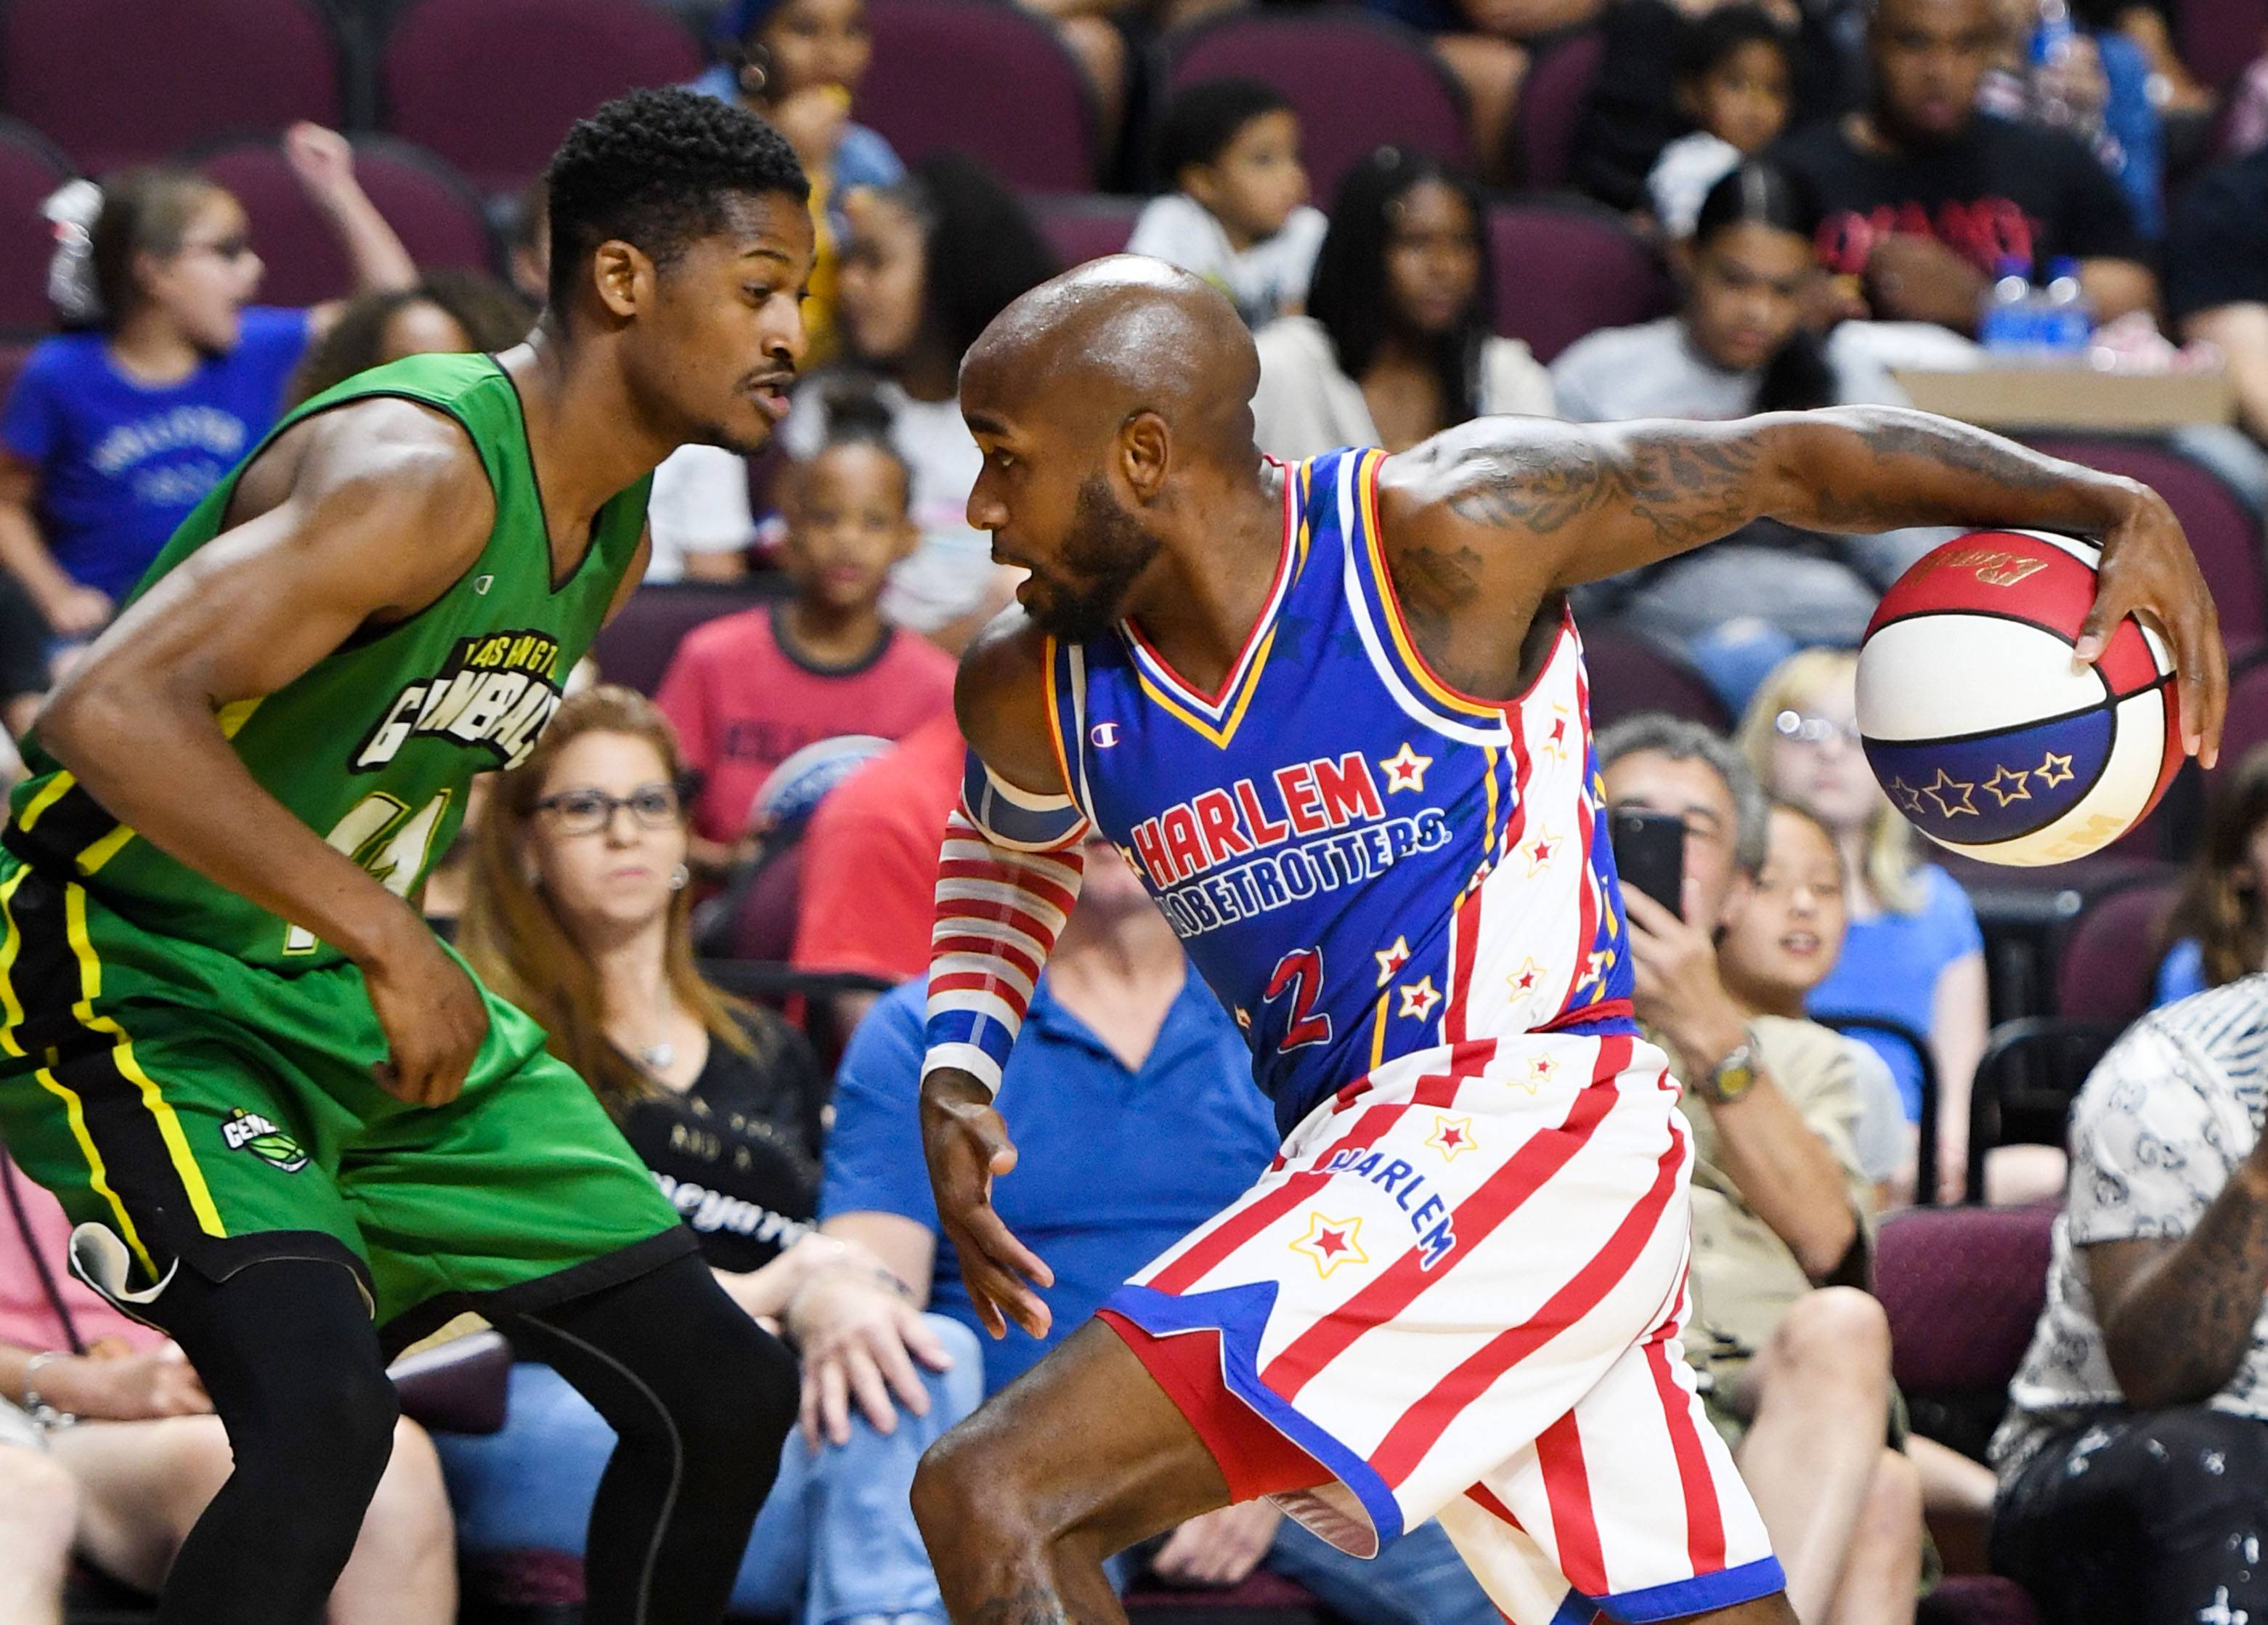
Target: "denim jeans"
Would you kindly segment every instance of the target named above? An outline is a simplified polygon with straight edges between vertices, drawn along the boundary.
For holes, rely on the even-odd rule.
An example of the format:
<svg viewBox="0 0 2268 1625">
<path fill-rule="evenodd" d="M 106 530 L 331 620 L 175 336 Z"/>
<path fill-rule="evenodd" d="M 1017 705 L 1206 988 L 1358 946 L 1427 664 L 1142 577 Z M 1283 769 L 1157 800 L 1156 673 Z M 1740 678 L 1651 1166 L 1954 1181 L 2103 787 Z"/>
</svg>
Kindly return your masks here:
<svg viewBox="0 0 2268 1625">
<path fill-rule="evenodd" d="M 1351 1557 L 1287 1518 L 1263 1563 L 1271 1571 L 1306 1586 L 1337 1614 L 1365 1625 L 1502 1625 L 1503 1615 L 1492 1606 L 1439 1523 L 1431 1519 L 1414 1527 L 1370 1561 Z"/>
<path fill-rule="evenodd" d="M 915 1465 L 928 1444 L 975 1407 L 982 1397 L 983 1363 L 976 1336 L 961 1323 L 932 1314 L 924 1320 L 954 1357 L 951 1371 L 923 1373 L 932 1402 L 926 1417 L 901 1411 L 899 1426 L 888 1436 L 875 1432 L 855 1410 L 850 1444 L 811 1451 L 799 1432 L 786 1441 L 777 1481 L 756 1521 L 733 1594 L 733 1612 L 794 1619 L 805 1625 L 827 1625 L 863 1615 L 916 1614 L 945 1618 L 938 1587 L 909 1506 Z M 581 1554 L 598 1481 L 615 1444 L 611 1428 L 549 1367 L 522 1363 L 512 1370 L 506 1425 L 496 1435 L 437 1435 L 461 1551 L 475 1554 L 533 1549 Z"/>
</svg>

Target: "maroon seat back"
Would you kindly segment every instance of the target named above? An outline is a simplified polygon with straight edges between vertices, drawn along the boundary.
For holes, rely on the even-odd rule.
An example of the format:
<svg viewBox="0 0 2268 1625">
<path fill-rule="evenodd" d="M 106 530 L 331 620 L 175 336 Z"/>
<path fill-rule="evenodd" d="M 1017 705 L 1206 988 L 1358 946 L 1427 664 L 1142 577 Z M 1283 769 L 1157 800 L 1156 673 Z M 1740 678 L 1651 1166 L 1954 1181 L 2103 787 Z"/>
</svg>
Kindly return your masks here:
<svg viewBox="0 0 2268 1625">
<path fill-rule="evenodd" d="M 2182 57 L 2192 70 L 2215 89 L 2226 89 L 2264 49 L 2264 35 L 2268 35 L 2268 0 L 2189 0 L 2175 6 L 2176 40 Z"/>
<path fill-rule="evenodd" d="M 2208 798 L 2233 767 L 2249 752 L 2268 742 L 2268 650 L 2241 662 L 2232 662 L 2230 690 L 2219 765 L 2206 779 Z"/>
<path fill-rule="evenodd" d="M 269 142 L 236 144 L 208 153 L 198 167 L 237 196 L 251 220 L 254 243 L 268 267 L 260 292 L 262 302 L 299 306 L 346 296 L 354 292 L 351 266 L 334 232 L 301 188 L 279 148 Z M 421 268 L 492 269 L 492 241 L 476 196 L 437 159 L 384 137 L 367 137 L 357 142 L 356 170 L 362 185 Z"/>
<path fill-rule="evenodd" d="M 0 20 L 0 108 L 45 133 L 64 149 L 82 172 L 97 174 L 231 134 L 277 131 L 302 119 L 335 126 L 342 118 L 342 74 L 336 38 L 313 0 L 10 0 Z"/>
<path fill-rule="evenodd" d="M 681 640 L 691 629 L 719 616 L 762 603 L 764 595 L 738 587 L 717 585 L 674 584 L 644 587 L 636 592 L 615 617 L 598 636 L 592 652 L 605 682 L 626 685 L 651 697 L 655 692 Z"/>
<path fill-rule="evenodd" d="M 419 0 L 397 20 L 381 47 L 379 74 L 385 129 L 438 154 L 485 194 L 517 190 L 541 171 L 570 125 L 610 98 L 631 88 L 682 83 L 700 73 L 703 59 L 692 36 L 671 13 L 644 0 Z"/>
<path fill-rule="evenodd" d="M 1875 1290 L 1890 1324 L 1895 1380 L 1907 1394 L 1933 1396 L 2004 1392 L 2021 1360 L 2044 1301 L 2055 1208 L 2038 1206 L 2018 1208 L 1922 1208 L 1893 1215 L 1881 1225 L 1876 1252 Z"/>
<path fill-rule="evenodd" d="M 799 913 L 802 846 L 799 840 L 763 863 L 746 886 L 733 907 L 729 933 L 730 957 L 739 960 L 784 964 L 792 960 Z"/>
<path fill-rule="evenodd" d="M 2121 887 L 2094 898 L 2078 917 L 2062 947 L 2056 973 L 2057 1013 L 2068 1020 L 2122 1026 L 2151 1007 L 2162 928 L 2178 889 L 2172 882 L 2145 882 Z"/>
<path fill-rule="evenodd" d="M 1041 196 L 1027 200 L 1035 223 L 1066 268 L 1124 251 L 1144 200 L 1131 197 L 1097 196 Z"/>
<path fill-rule="evenodd" d="M 1531 203 L 1491 208 L 1489 222 L 1496 283 L 1496 329 L 1525 341 L 1546 365 L 1577 339 L 1598 329 L 1637 324 L 1670 312 L 1675 291 L 1656 255 L 1621 219 L 1598 209 Z"/>
<path fill-rule="evenodd" d="M 1462 165 L 1469 159 L 1462 92 L 1420 34 L 1391 20 L 1347 8 L 1287 14 L 1263 10 L 1242 11 L 1169 35 L 1162 43 L 1168 89 L 1224 77 L 1249 78 L 1273 85 L 1292 103 L 1300 120 L 1305 162 L 1316 197 L 1329 199 L 1347 171 L 1380 145 L 1396 145 Z"/>
<path fill-rule="evenodd" d="M 1583 635 L 1585 663 L 1589 683 L 1589 704 L 1594 727 L 1601 730 L 1626 717 L 1646 712 L 1661 712 L 1701 723 L 1721 732 L 1729 729 L 1730 717 L 1709 683 L 1681 661 L 1653 644 L 1610 624 L 1585 629 Z"/>
<path fill-rule="evenodd" d="M 1522 172 L 1527 184 L 1532 190 L 1553 190 L 1567 184 L 1577 121 L 1605 58 L 1604 33 L 1593 28 L 1576 33 L 1547 48 L 1537 57 L 1521 89 L 1516 123 Z"/>
<path fill-rule="evenodd" d="M 872 65 L 859 92 L 858 114 L 888 139 L 909 166 L 938 151 L 959 151 L 983 162 L 1010 186 L 1037 192 L 1086 193 L 1096 181 L 1098 140 L 1094 110 L 1082 71 L 1050 27 L 1005 0 L 873 0 L 867 12 L 875 46 Z"/>
<path fill-rule="evenodd" d="M 2264 580 L 2261 525 L 2250 510 L 2217 476 L 2161 441 L 2141 438 L 2038 435 L 2025 437 L 2040 449 L 2105 471 L 2138 479 L 2159 491 L 2181 521 L 2214 598 L 2223 635 L 2232 654 L 2242 654 L 2268 640 L 2268 580 Z"/>
<path fill-rule="evenodd" d="M 46 297 L 46 272 L 54 246 L 52 229 L 40 213 L 40 203 L 69 177 L 69 167 L 58 151 L 33 129 L 0 118 L 0 331 L 26 334 L 48 329 L 54 318 Z"/>
</svg>

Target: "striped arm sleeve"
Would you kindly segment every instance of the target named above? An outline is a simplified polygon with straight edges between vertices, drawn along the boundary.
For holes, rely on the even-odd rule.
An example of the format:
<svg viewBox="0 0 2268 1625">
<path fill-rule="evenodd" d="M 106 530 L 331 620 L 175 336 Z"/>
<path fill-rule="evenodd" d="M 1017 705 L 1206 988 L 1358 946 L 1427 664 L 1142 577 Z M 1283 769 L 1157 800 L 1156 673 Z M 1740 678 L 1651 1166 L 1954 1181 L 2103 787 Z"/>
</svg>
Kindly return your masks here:
<svg viewBox="0 0 2268 1625">
<path fill-rule="evenodd" d="M 924 1074 L 948 1068 L 966 1071 L 995 1093 L 1043 965 L 1076 900 L 1083 874 L 1083 853 L 1075 838 L 1053 852 L 1018 850 L 998 844 L 963 810 L 949 819 L 940 856 L 928 994 Z"/>
</svg>

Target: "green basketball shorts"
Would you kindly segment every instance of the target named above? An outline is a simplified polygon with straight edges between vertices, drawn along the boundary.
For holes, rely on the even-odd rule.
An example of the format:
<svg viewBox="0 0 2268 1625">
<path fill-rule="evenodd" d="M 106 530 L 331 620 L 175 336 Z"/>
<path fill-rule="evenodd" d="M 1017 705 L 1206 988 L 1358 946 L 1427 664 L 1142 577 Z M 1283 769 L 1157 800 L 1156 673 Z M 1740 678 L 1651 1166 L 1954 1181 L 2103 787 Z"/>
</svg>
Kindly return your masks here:
<svg viewBox="0 0 2268 1625">
<path fill-rule="evenodd" d="M 334 1259 L 357 1274 L 390 1347 L 413 1341 L 466 1308 L 534 1309 L 630 1278 L 696 1248 L 696 1242 L 581 1078 L 548 1053 L 537 1023 L 484 989 L 490 1026 L 460 1098 L 436 1109 L 405 1104 L 377 1088 L 372 1069 L 387 1052 L 357 968 L 342 964 L 288 976 L 247 967 L 225 953 L 134 926 L 87 893 L 0 853 L 0 1135 L 26 1173 L 57 1194 L 75 1224 L 73 1265 L 129 1308 L 151 1302 L 182 1264 L 217 1282 L 263 1258 Z"/>
</svg>

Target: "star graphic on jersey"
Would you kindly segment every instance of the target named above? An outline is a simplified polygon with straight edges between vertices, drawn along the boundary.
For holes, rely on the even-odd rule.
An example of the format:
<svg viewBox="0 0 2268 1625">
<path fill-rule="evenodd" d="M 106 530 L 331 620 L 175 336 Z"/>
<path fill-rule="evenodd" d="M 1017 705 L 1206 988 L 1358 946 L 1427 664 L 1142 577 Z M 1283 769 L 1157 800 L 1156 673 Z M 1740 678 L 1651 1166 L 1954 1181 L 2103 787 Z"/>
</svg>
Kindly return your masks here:
<svg viewBox="0 0 2268 1625">
<path fill-rule="evenodd" d="M 2071 764 L 2073 758 L 2071 755 L 2044 752 L 2042 766 L 2029 771 L 2041 778 L 2043 787 L 2051 788 L 2058 787 L 2073 778 Z"/>
<path fill-rule="evenodd" d="M 1252 1020 L 1249 1011 L 1242 1006 L 1237 1006 L 1234 1010 L 1234 1018 L 1240 1029 L 1248 1032 L 1251 1029 Z"/>
<path fill-rule="evenodd" d="M 1506 977 L 1512 989 L 1515 999 L 1535 992 L 1543 973 L 1543 966 L 1532 957 L 1527 957 L 1518 972 Z"/>
<path fill-rule="evenodd" d="M 1908 784 L 1901 777 L 1894 779 L 1889 787 L 1891 794 L 1903 811 L 1910 815 L 1918 816 L 1922 811 L 1922 792 Z"/>
<path fill-rule="evenodd" d="M 1526 1077 L 1511 1077 L 1506 1080 L 1533 1096 L 1542 1087 L 1550 1084 L 1556 1076 L 1557 1063 L 1548 1053 L 1540 1053 L 1528 1057 Z"/>
<path fill-rule="evenodd" d="M 2014 801 L 2032 799 L 2026 782 L 2031 774 L 2024 770 L 2013 771 L 2003 765 L 1997 769 L 1992 778 L 1983 785 L 1983 788 L 1995 796 L 1999 806 L 2004 808 Z"/>
<path fill-rule="evenodd" d="M 1410 953 L 1404 936 L 1398 935 L 1392 945 L 1385 949 L 1373 951 L 1379 967 L 1377 984 L 1381 988 L 1388 986 L 1410 960 Z"/>
<path fill-rule="evenodd" d="M 1429 974 L 1413 985 L 1405 985 L 1400 988 L 1401 1001 L 1398 1016 L 1425 1021 L 1442 996 L 1434 987 Z"/>
<path fill-rule="evenodd" d="M 1359 1243 L 1360 1217 L 1334 1219 L 1311 1209 L 1305 1235 L 1290 1243 L 1291 1250 L 1311 1258 L 1322 1277 L 1328 1278 L 1340 1265 L 1368 1263 L 1366 1252 Z"/>
<path fill-rule="evenodd" d="M 1923 788 L 1923 793 L 1937 804 L 1942 815 L 1948 818 L 1963 814 L 1977 816 L 1977 812 L 1970 799 L 1970 794 L 1976 787 L 1973 783 L 1953 779 L 1940 765 L 1934 781 Z"/>
<path fill-rule="evenodd" d="M 1547 832 L 1537 835 L 1521 849 L 1528 860 L 1531 876 L 1540 873 L 1550 861 L 1562 843 L 1558 838 Z"/>
<path fill-rule="evenodd" d="M 1565 757 L 1569 716 L 1564 708 L 1555 707 L 1553 721 L 1542 747 L 1542 750 L 1563 761 Z"/>
<path fill-rule="evenodd" d="M 1454 1162 L 1458 1156 L 1476 1144 L 1471 1131 L 1471 1117 L 1455 1118 L 1437 1115 L 1434 1133 L 1425 1143 L 1440 1153 L 1445 1162 Z"/>
<path fill-rule="evenodd" d="M 1422 793 L 1425 788 L 1425 774 L 1432 764 L 1432 757 L 1417 755 L 1406 740 L 1393 757 L 1381 759 L 1379 764 L 1388 776 L 1388 794 L 1408 790 Z"/>
</svg>

